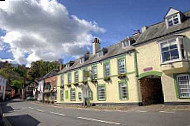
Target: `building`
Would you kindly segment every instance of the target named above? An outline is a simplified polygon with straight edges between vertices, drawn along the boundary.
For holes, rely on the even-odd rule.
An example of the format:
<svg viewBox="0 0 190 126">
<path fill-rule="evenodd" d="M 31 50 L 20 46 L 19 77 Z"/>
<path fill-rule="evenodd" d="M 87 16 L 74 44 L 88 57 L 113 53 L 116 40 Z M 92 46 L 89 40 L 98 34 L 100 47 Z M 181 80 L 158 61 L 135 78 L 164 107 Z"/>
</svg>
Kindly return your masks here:
<svg viewBox="0 0 190 126">
<path fill-rule="evenodd" d="M 7 80 L 2 76 L 0 74 L 0 100 L 3 100 L 4 101 L 6 97 L 5 92 L 6 94 L 6 84 Z"/>
<path fill-rule="evenodd" d="M 189 71 L 190 65 L 189 61 L 190 53 L 190 11 L 183 13 L 172 8 L 171 7 L 164 18 L 164 21 L 158 23 L 147 27 L 143 27 L 141 32 L 139 31 L 131 36 L 116 44 L 108 47 L 102 48 L 98 39 L 96 37 L 93 43 L 93 47 L 92 54 L 88 52 L 77 60 L 68 62 L 65 68 L 58 73 L 57 80 L 57 103 L 78 104 L 87 104 L 89 103 L 99 105 L 99 104 L 124 105 L 132 104 L 133 105 L 143 105 L 160 103 L 173 104 L 190 104 L 190 94 Z"/>
<path fill-rule="evenodd" d="M 39 101 L 43 101 L 45 99 L 43 99 L 44 85 L 44 79 L 42 78 L 38 80 L 37 94 L 37 100 Z"/>
<path fill-rule="evenodd" d="M 37 80 L 35 80 L 31 82 L 25 87 L 26 89 L 26 94 L 27 98 L 28 96 L 32 97 L 35 96 L 34 91 L 36 88 L 38 84 Z"/>
<path fill-rule="evenodd" d="M 43 91 L 44 102 L 51 103 L 52 103 L 56 102 L 57 92 L 56 83 L 57 85 L 57 74 L 58 70 L 54 69 L 48 73 L 43 77 L 45 81 L 44 86 L 44 93 Z"/>
<path fill-rule="evenodd" d="M 138 77 L 140 86 L 141 86 L 142 102 L 145 104 L 149 104 L 157 102 L 168 104 L 190 104 L 190 86 L 189 77 L 190 59 L 189 61 L 190 53 L 190 11 L 183 13 L 175 9 L 170 8 L 164 18 L 164 21 L 147 27 L 142 27 L 142 33 L 139 37 L 134 45 L 136 49 L 137 53 L 137 59 L 139 75 Z"/>
</svg>

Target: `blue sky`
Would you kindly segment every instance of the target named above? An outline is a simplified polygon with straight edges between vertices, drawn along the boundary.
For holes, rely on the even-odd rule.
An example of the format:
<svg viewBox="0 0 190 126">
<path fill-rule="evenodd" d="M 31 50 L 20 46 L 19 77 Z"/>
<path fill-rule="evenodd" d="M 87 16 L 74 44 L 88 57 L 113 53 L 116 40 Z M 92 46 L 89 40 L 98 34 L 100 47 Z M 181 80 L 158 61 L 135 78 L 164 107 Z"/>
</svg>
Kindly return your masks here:
<svg viewBox="0 0 190 126">
<path fill-rule="evenodd" d="M 170 6 L 171 7 L 172 7 L 183 12 L 190 10 L 190 0 L 79 0 L 56 0 L 59 2 L 63 4 L 71 15 L 76 15 L 78 18 L 87 20 L 88 21 L 95 21 L 98 25 L 100 27 L 105 29 L 107 31 L 104 33 L 92 33 L 93 35 L 98 37 L 101 41 L 101 46 L 105 47 L 113 44 L 116 43 L 133 34 L 135 30 L 139 29 L 143 26 L 148 26 L 158 22 L 162 21 Z M 7 45 L 7 49 L 0 51 L 0 58 L 9 58 L 13 59 L 12 53 L 11 52 L 7 52 L 8 48 L 8 46 Z M 1 36 L 5 35 L 5 31 L 0 30 L 0 36 Z M 67 56 L 66 61 L 67 61 L 74 58 L 68 58 Z"/>
</svg>

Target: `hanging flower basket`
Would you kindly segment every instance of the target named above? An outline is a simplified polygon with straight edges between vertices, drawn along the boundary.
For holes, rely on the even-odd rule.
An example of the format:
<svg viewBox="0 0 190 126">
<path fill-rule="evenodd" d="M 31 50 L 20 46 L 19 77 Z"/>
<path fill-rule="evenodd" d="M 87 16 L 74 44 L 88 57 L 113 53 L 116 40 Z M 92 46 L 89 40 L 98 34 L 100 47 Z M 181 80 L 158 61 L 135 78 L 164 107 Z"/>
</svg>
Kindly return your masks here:
<svg viewBox="0 0 190 126">
<path fill-rule="evenodd" d="M 112 79 L 110 77 L 106 77 L 105 76 L 104 81 L 110 81 Z"/>
<path fill-rule="evenodd" d="M 126 73 L 122 73 L 124 74 L 119 74 L 118 77 L 119 79 L 123 79 L 126 78 Z"/>
</svg>

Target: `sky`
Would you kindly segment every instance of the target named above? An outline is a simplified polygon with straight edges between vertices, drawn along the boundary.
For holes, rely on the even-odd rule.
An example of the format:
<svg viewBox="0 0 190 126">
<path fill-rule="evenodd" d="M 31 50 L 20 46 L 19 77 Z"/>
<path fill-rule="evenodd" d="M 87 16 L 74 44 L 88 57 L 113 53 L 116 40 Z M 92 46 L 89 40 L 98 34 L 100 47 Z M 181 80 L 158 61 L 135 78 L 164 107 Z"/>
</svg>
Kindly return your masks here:
<svg viewBox="0 0 190 126">
<path fill-rule="evenodd" d="M 109 46 L 114 44 L 133 34 L 137 30 L 144 26 L 149 26 L 164 20 L 164 18 L 170 6 L 171 7 L 183 12 L 190 10 L 190 0 L 115 0 L 79 0 L 56 0 L 7 0 L 4 2 L 0 2 L 0 60 L 5 61 L 7 60 L 14 63 L 30 65 L 31 62 L 38 60 L 43 60 L 50 61 L 57 60 L 61 58 L 64 59 L 64 64 L 70 60 L 73 60 L 81 56 L 88 50 L 92 51 L 92 42 L 95 37 L 99 38 L 101 43 L 101 47 Z"/>
</svg>

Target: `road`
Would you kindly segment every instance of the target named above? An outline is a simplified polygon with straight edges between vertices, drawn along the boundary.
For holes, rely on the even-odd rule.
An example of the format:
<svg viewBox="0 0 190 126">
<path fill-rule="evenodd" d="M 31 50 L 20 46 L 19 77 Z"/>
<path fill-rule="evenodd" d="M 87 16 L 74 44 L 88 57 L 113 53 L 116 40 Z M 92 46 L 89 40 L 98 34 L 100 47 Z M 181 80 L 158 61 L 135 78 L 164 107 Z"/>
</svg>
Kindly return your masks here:
<svg viewBox="0 0 190 126">
<path fill-rule="evenodd" d="M 16 99 L 11 101 L 7 102 L 3 105 L 3 110 L 7 118 L 13 126 L 109 126 L 113 125 L 124 126 L 190 126 L 190 111 L 149 111 L 128 111 L 124 112 L 114 111 L 104 111 L 88 110 L 82 109 L 64 108 L 60 108 L 51 106 L 47 106 L 39 104 L 33 104 L 32 102 L 22 101 L 18 99 Z"/>
</svg>

